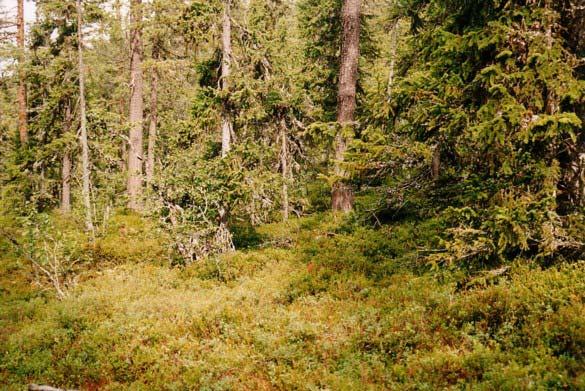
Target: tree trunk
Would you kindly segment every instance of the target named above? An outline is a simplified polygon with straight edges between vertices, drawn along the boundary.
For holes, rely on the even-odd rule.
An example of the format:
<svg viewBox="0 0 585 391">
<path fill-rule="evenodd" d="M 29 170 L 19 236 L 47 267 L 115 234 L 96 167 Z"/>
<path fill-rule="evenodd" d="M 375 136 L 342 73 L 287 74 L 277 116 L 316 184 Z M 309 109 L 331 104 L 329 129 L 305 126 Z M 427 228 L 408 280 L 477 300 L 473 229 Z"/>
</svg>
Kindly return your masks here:
<svg viewBox="0 0 585 391">
<path fill-rule="evenodd" d="M 282 186 L 282 207 L 283 219 L 284 221 L 288 220 L 289 216 L 289 210 L 288 187 L 289 174 L 288 161 L 289 157 L 288 148 L 286 126 L 286 122 L 284 118 L 283 118 L 280 125 L 281 131 L 281 152 L 280 156 L 281 160 L 282 178 L 283 183 Z"/>
<path fill-rule="evenodd" d="M 549 11 L 546 22 L 546 26 L 545 30 L 547 50 L 552 51 L 554 43 L 553 29 L 555 22 L 554 18 L 552 15 L 552 0 L 545 0 L 545 6 Z M 546 114 L 553 115 L 557 113 L 559 108 L 559 103 L 555 91 L 549 89 L 547 96 L 546 110 Z"/>
<path fill-rule="evenodd" d="M 86 118 L 85 85 L 84 64 L 83 58 L 82 9 L 81 0 L 77 0 L 78 44 L 78 61 L 79 83 L 79 100 L 80 122 L 80 139 L 82 150 L 82 195 L 85 211 L 86 229 L 93 233 L 94 231 L 91 207 L 90 190 L 90 174 L 89 151 Z"/>
<path fill-rule="evenodd" d="M 142 183 L 143 141 L 143 95 L 142 54 L 142 30 L 141 26 L 142 20 L 142 0 L 131 0 L 131 90 L 129 118 L 130 122 L 129 147 L 128 162 L 128 175 L 127 188 L 129 200 L 128 207 L 133 210 L 137 211 L 141 209 Z"/>
<path fill-rule="evenodd" d="M 230 10 L 231 4 L 231 0 L 224 0 L 224 7 L 222 21 L 222 54 L 221 77 L 221 84 L 222 90 L 225 95 L 222 102 L 221 123 L 221 136 L 222 142 L 221 157 L 225 159 L 231 148 L 231 142 L 232 126 L 230 118 L 227 95 L 229 88 L 229 82 L 232 52 L 231 37 L 231 14 Z M 221 246 L 227 251 L 233 250 L 233 246 L 232 237 L 228 227 L 229 213 L 229 209 L 224 202 L 219 208 L 219 229 L 216 236 L 218 243 L 225 243 Z"/>
<path fill-rule="evenodd" d="M 431 170 L 432 180 L 437 181 L 440 177 L 441 155 L 441 144 L 439 141 L 435 147 L 433 151 L 431 166 Z"/>
<path fill-rule="evenodd" d="M 223 157 L 227 156 L 231 148 L 231 139 L 232 127 L 227 99 L 227 95 L 229 88 L 229 82 L 231 62 L 232 53 L 231 36 L 231 25 L 230 4 L 231 0 L 225 0 L 224 3 L 223 19 L 222 24 L 222 58 L 221 77 L 222 89 L 225 95 L 223 99 L 221 125 L 222 144 L 221 155 Z"/>
<path fill-rule="evenodd" d="M 70 186 L 72 165 L 71 156 L 71 152 L 68 147 L 63 151 L 62 164 L 62 181 L 61 204 L 61 210 L 63 214 L 69 214 L 71 211 L 71 184 Z M 66 109 L 63 127 L 63 134 L 66 135 L 71 131 L 71 124 L 72 120 L 71 115 L 71 109 L 68 101 L 65 111 Z"/>
<path fill-rule="evenodd" d="M 343 181 L 347 174 L 343 168 L 344 157 L 347 147 L 346 133 L 354 127 L 356 103 L 356 88 L 358 72 L 360 28 L 360 12 L 361 0 L 344 0 L 342 11 L 342 36 L 341 61 L 339 75 L 338 106 L 337 120 L 341 129 L 335 137 L 335 162 L 334 173 L 337 181 L 333 184 L 332 195 L 332 210 L 337 211 L 348 212 L 353 209 L 353 191 L 350 185 Z"/>
<path fill-rule="evenodd" d="M 391 102 L 394 84 L 395 70 L 396 57 L 398 32 L 398 22 L 396 22 L 393 27 L 391 33 L 390 61 L 388 81 L 387 90 L 387 96 L 388 102 Z"/>
<path fill-rule="evenodd" d="M 18 0 L 17 9 L 17 34 L 18 56 L 18 74 L 19 82 L 17 98 L 18 98 L 18 121 L 19 137 L 21 145 L 25 145 L 28 141 L 27 116 L 27 94 L 25 72 L 24 68 L 25 52 L 25 32 L 24 9 L 24 0 Z"/>
<path fill-rule="evenodd" d="M 566 152 L 559 154 L 563 177 L 559 186 L 560 190 L 557 194 L 557 203 L 562 213 L 569 213 L 585 207 L 585 131 L 577 132 L 575 142 L 569 136 L 562 147 Z M 549 13 L 546 26 L 547 49 L 552 50 L 554 41 L 553 27 L 558 24 L 557 29 L 561 31 L 569 53 L 576 58 L 582 58 L 585 47 L 585 0 L 577 0 L 566 3 L 561 9 L 557 20 Z M 555 114 L 560 106 L 560 99 L 554 100 L 555 96 L 549 90 L 547 98 L 547 114 Z M 576 102 L 574 109 L 578 117 L 585 123 L 585 105 Z M 583 79 L 585 75 L 585 67 L 577 67 L 575 74 L 577 78 Z M 552 0 L 547 0 L 544 5 L 551 10 L 553 5 Z"/>
<path fill-rule="evenodd" d="M 146 167 L 146 182 L 151 185 L 154 175 L 155 155 L 155 151 L 157 132 L 158 110 L 158 71 L 156 67 L 156 61 L 158 58 L 158 50 L 155 43 L 153 50 L 153 59 L 155 63 L 153 66 L 151 84 L 150 119 L 148 139 L 148 152 Z"/>
</svg>

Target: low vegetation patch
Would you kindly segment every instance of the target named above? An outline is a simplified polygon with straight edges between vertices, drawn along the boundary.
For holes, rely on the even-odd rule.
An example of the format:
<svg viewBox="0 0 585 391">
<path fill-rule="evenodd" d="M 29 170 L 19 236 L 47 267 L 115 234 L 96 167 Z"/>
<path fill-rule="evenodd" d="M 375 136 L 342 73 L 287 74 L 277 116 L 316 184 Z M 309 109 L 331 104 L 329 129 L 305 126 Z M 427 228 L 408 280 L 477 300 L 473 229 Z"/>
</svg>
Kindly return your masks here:
<svg viewBox="0 0 585 391">
<path fill-rule="evenodd" d="M 585 385 L 585 263 L 564 264 L 545 269 L 517 259 L 503 275 L 465 284 L 456 273 L 438 273 L 417 266 L 407 267 L 419 254 L 420 240 L 431 240 L 436 222 L 429 221 L 420 226 L 406 222 L 375 230 L 363 228 L 332 230 L 333 216 L 324 216 L 259 227 L 265 242 L 274 244 L 287 238 L 288 246 L 251 249 L 179 268 L 157 262 L 116 262 L 92 271 L 60 301 L 52 292 L 30 285 L 25 263 L 12 256 L 2 258 L 2 294 L 0 317 L 0 377 L 3 389 L 17 390 L 32 382 L 86 390 L 161 389 L 257 390 L 262 389 L 489 389 L 582 389 Z"/>
</svg>

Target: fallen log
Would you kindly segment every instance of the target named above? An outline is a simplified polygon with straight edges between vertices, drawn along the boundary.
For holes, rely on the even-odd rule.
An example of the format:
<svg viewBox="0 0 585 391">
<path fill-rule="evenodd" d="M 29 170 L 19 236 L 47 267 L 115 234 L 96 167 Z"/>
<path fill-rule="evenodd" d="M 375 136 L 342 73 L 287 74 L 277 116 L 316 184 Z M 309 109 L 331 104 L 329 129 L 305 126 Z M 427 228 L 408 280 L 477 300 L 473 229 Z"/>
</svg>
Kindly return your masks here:
<svg viewBox="0 0 585 391">
<path fill-rule="evenodd" d="M 45 385 L 29 384 L 28 387 L 28 391 L 77 391 L 75 390 L 68 390 L 57 388 L 51 386 Z"/>
</svg>

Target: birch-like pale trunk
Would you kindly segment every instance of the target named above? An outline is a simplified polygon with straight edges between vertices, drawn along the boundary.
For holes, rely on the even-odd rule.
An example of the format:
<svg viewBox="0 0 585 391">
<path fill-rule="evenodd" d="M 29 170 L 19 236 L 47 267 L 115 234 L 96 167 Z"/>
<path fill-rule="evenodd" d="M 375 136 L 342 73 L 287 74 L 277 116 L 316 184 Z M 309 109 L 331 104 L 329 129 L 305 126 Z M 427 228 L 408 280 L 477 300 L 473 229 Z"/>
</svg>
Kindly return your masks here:
<svg viewBox="0 0 585 391">
<path fill-rule="evenodd" d="M 225 94 L 227 94 L 229 87 L 229 80 L 231 69 L 232 54 L 231 31 L 231 14 L 230 10 L 231 4 L 231 0 L 225 0 L 224 5 L 222 25 L 222 56 L 221 77 L 222 89 Z M 224 97 L 224 101 L 221 116 L 221 137 L 222 143 L 221 156 L 225 158 L 231 149 L 231 143 L 232 125 L 230 116 L 226 101 L 228 97 Z"/>
</svg>

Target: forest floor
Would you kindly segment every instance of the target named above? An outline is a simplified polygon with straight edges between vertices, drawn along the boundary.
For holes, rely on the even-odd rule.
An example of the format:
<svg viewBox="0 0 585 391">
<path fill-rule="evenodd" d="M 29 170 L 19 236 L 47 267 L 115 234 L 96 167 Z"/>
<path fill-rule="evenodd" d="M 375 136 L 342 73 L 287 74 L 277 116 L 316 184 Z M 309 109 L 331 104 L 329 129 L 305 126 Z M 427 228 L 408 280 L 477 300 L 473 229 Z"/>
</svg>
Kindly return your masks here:
<svg viewBox="0 0 585 391">
<path fill-rule="evenodd" d="M 420 249 L 430 242 L 441 226 L 435 221 L 401 222 L 377 230 L 345 227 L 329 215 L 322 215 L 261 227 L 253 232 L 259 239 L 252 248 L 186 267 L 170 267 L 168 261 L 136 259 L 157 257 L 156 245 L 142 230 L 123 220 L 111 226 L 109 235 L 91 246 L 95 257 L 107 260 L 84 271 L 65 299 L 59 301 L 51 290 L 39 290 L 26 263 L 6 250 L 0 261 L 0 389 L 21 390 L 30 382 L 86 390 L 365 390 L 386 389 L 399 390 L 472 389 L 499 390 L 548 389 L 585 389 L 585 265 L 581 263 L 541 269 L 528 262 L 516 262 L 500 276 L 481 275 L 471 279 L 453 271 L 433 272 L 420 264 Z"/>
</svg>

